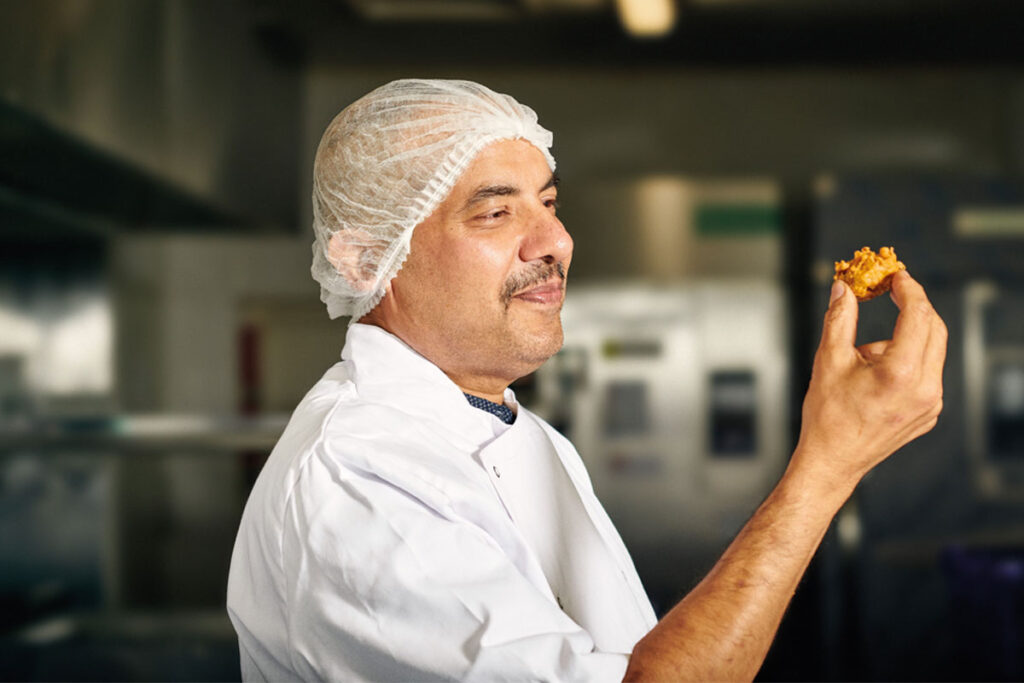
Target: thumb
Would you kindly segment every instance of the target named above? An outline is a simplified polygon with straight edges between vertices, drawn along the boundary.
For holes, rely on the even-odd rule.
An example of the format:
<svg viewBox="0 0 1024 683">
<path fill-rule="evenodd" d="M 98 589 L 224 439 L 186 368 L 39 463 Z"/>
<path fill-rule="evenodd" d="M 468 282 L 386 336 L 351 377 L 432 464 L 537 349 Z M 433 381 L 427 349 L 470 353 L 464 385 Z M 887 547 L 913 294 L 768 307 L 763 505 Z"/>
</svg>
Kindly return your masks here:
<svg viewBox="0 0 1024 683">
<path fill-rule="evenodd" d="M 830 304 L 825 316 L 821 345 L 824 348 L 854 348 L 858 315 L 858 306 L 851 289 L 844 282 L 836 280 L 833 285 Z"/>
</svg>

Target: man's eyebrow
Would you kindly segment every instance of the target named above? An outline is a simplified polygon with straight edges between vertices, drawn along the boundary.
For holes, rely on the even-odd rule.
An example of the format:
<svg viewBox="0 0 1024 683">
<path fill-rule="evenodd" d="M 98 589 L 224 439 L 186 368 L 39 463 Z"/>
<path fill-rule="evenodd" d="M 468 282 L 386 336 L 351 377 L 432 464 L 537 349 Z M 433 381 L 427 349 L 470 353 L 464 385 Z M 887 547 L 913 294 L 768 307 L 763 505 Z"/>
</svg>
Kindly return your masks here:
<svg viewBox="0 0 1024 683">
<path fill-rule="evenodd" d="M 466 202 L 462 209 L 465 210 L 478 203 L 486 199 L 497 196 L 512 196 L 520 194 L 520 188 L 509 185 L 490 185 L 480 187 L 474 192 Z"/>
<path fill-rule="evenodd" d="M 460 211 L 464 211 L 476 204 L 488 198 L 499 196 L 516 196 L 521 192 L 518 187 L 510 185 L 485 185 L 476 189 L 466 202 Z M 557 187 L 559 183 L 559 179 L 557 175 L 552 173 L 548 180 L 539 190 L 539 193 L 553 187 Z"/>
</svg>

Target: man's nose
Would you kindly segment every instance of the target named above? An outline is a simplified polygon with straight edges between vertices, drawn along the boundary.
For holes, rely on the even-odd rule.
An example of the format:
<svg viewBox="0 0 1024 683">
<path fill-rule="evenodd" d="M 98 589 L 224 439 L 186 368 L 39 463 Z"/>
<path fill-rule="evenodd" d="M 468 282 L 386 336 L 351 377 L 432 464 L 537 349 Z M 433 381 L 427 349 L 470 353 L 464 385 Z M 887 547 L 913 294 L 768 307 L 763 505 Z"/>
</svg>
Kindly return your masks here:
<svg viewBox="0 0 1024 683">
<path fill-rule="evenodd" d="M 521 245 L 521 257 L 524 262 L 539 260 L 549 263 L 567 263 L 572 256 L 573 248 L 573 240 L 562 223 L 548 208 L 544 207 L 531 217 L 530 223 Z"/>
</svg>

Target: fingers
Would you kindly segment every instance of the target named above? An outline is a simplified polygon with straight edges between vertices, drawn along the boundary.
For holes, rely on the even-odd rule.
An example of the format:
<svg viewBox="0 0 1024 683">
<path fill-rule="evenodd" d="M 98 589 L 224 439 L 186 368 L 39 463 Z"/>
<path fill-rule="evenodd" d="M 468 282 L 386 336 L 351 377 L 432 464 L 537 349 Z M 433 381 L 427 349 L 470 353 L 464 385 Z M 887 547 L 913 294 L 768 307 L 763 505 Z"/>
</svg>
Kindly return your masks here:
<svg viewBox="0 0 1024 683">
<path fill-rule="evenodd" d="M 852 349 L 855 343 L 858 312 L 857 302 L 850 288 L 844 282 L 836 281 L 833 286 L 830 305 L 825 317 L 820 348 L 833 350 L 844 349 Z"/>
<path fill-rule="evenodd" d="M 891 281 L 891 291 L 890 296 L 899 308 L 903 309 L 905 303 L 908 297 L 916 296 L 924 296 L 924 291 L 922 286 L 914 280 L 906 270 L 901 270 L 893 275 Z"/>
<path fill-rule="evenodd" d="M 901 310 L 896 322 L 890 353 L 895 357 L 900 357 L 904 360 L 918 362 L 922 360 L 934 328 L 935 321 L 939 319 L 920 284 L 915 281 L 906 271 L 902 271 L 893 276 L 892 287 L 892 299 Z M 944 341 L 942 353 L 944 357 Z"/>
<path fill-rule="evenodd" d="M 882 340 L 862 345 L 856 349 L 864 359 L 868 361 L 872 361 L 880 359 L 885 354 L 892 340 Z"/>
<path fill-rule="evenodd" d="M 941 375 L 946 357 L 948 336 L 947 327 L 941 318 L 936 314 L 932 322 L 931 329 L 924 357 L 924 367 L 926 372 L 937 373 L 941 382 Z"/>
<path fill-rule="evenodd" d="M 928 300 L 923 288 L 909 274 L 901 273 L 893 282 L 893 298 L 901 310 L 894 332 L 893 343 L 889 352 L 896 367 L 901 366 L 913 376 L 917 376 L 918 396 L 926 405 L 941 406 L 943 370 L 946 356 L 948 332 L 945 325 Z"/>
</svg>

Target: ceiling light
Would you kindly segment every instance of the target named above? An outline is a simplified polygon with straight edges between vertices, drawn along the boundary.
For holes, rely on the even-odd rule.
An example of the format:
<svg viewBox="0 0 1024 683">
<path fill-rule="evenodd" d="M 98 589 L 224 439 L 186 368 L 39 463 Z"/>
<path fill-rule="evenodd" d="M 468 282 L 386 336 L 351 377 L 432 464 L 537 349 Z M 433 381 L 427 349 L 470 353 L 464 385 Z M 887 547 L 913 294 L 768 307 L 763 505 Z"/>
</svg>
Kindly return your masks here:
<svg viewBox="0 0 1024 683">
<path fill-rule="evenodd" d="M 676 11 L 675 0 L 616 0 L 616 5 L 620 21 L 629 34 L 638 38 L 657 38 L 667 35 L 674 27 L 676 20 Z"/>
</svg>

